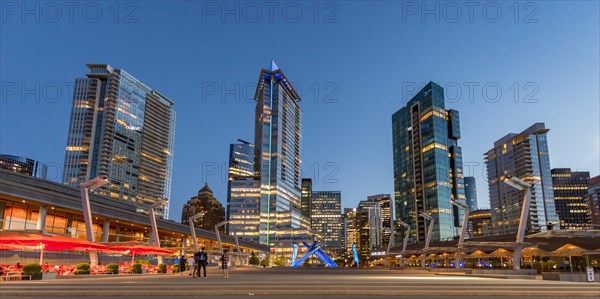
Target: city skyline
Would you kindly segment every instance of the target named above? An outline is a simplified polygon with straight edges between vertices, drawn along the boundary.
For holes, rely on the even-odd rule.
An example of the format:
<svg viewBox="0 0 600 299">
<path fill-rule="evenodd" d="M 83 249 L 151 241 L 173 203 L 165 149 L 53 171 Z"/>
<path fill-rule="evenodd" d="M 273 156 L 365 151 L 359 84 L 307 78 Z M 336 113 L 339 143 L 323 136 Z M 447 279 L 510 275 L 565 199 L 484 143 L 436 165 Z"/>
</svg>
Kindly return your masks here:
<svg viewBox="0 0 600 299">
<path fill-rule="evenodd" d="M 376 60 L 367 56 L 358 58 L 341 71 L 337 69 L 348 61 L 329 57 L 296 60 L 290 48 L 281 46 L 268 52 L 262 47 L 245 54 L 233 65 L 222 66 L 228 54 L 222 54 L 213 63 L 200 58 L 190 66 L 159 60 L 148 65 L 147 60 L 135 57 L 132 46 L 123 44 L 123 52 L 103 52 L 103 48 L 82 54 L 66 49 L 70 61 L 40 62 L 58 53 L 41 53 L 29 63 L 22 63 L 29 58 L 26 51 L 18 53 L 3 43 L 2 51 L 5 56 L 1 73 L 3 82 L 27 83 L 30 89 L 37 83 L 57 82 L 60 87 L 81 74 L 81 65 L 85 63 L 107 63 L 127 70 L 145 82 L 168 95 L 176 104 L 174 108 L 178 113 L 170 219 L 178 220 L 183 205 L 204 181 L 214 187 L 216 197 L 222 202 L 226 199 L 228 145 L 237 139 L 253 140 L 251 130 L 239 130 L 234 128 L 251 124 L 253 103 L 234 95 L 226 96 L 226 103 L 220 103 L 224 90 L 255 81 L 256 70 L 275 58 L 284 68 L 289 76 L 298 81 L 303 91 L 303 177 L 313 177 L 314 190 L 341 190 L 345 195 L 341 207 L 356 207 L 359 201 L 371 194 L 393 193 L 390 115 L 405 104 L 419 88 L 411 92 L 414 83 L 433 81 L 451 88 L 454 81 L 463 87 L 461 101 L 447 103 L 449 108 L 461 111 L 463 160 L 475 170 L 473 175 L 465 166 L 465 174 L 477 177 L 479 207 L 489 207 L 486 178 L 483 174 L 483 155 L 491 143 L 509 132 L 518 131 L 534 122 L 545 122 L 549 129 L 550 164 L 552 168 L 567 168 L 589 172 L 592 177 L 598 175 L 598 93 L 589 82 L 598 82 L 598 72 L 582 65 L 597 65 L 598 59 L 582 49 L 562 54 L 551 49 L 533 62 L 500 66 L 508 60 L 490 61 L 479 55 L 469 56 L 464 72 L 453 74 L 458 65 L 439 56 L 429 65 L 446 63 L 444 70 L 422 71 L 411 63 L 399 76 L 388 72 L 387 64 L 399 69 L 406 59 L 399 56 L 396 62 L 388 51 Z M 57 169 L 63 162 L 71 94 L 64 88 L 59 100 L 35 102 L 35 95 L 30 95 L 23 103 L 19 96 L 9 94 L 5 84 L 1 111 L 1 153 L 30 157 Z M 479 98 L 470 104 L 464 83 L 476 81 L 479 89 L 488 82 L 495 82 L 501 86 L 505 97 L 497 103 L 489 103 Z M 578 38 L 567 36 L 568 28 L 559 28 L 551 24 L 546 28 L 540 25 L 532 25 L 519 37 L 528 39 L 527 44 L 535 48 L 536 34 L 544 35 L 553 32 L 567 44 L 585 42 Z M 583 72 L 575 79 L 545 75 L 548 69 L 543 67 L 551 55 L 572 57 L 577 67 L 552 64 L 568 73 Z M 45 29 L 23 25 L 14 27 L 14 32 L 1 29 L 4 41 L 22 42 L 19 33 L 29 32 L 43 43 L 50 38 L 62 40 L 54 33 L 44 38 Z M 442 41 L 468 42 L 470 38 L 463 38 L 434 24 L 429 26 L 416 24 L 419 30 L 408 32 L 406 38 L 417 38 L 415 34 L 431 32 L 432 28 L 448 34 Z M 356 69 L 386 71 L 380 87 L 368 77 L 349 78 L 346 73 Z M 344 46 L 349 44 L 339 26 L 319 24 L 326 28 L 323 33 L 301 38 L 306 41 L 317 41 L 334 33 L 340 34 Z M 523 98 L 533 89 L 525 89 L 526 82 L 534 82 L 539 90 L 536 96 L 538 103 L 523 103 Z M 338 102 L 324 103 L 325 96 L 332 88 L 324 89 L 328 82 L 333 82 Z M 566 11 L 584 21 L 589 19 L 591 13 L 570 6 Z M 544 21 L 558 13 L 557 8 L 550 5 L 539 18 Z M 187 76 L 199 69 L 205 69 L 207 74 L 198 77 L 184 78 L 178 75 L 180 70 Z M 495 77 L 478 70 L 481 63 L 499 72 Z M 515 103 L 510 87 L 519 82 L 519 103 Z M 563 104 L 577 98 L 578 106 L 589 105 L 590 109 L 580 109 Z M 233 115 L 236 119 L 230 127 L 218 119 Z M 498 54 L 485 43 L 476 50 Z M 356 136 L 363 139 L 369 146 L 355 145 Z M 585 133 L 573 134 L 573 127 L 587 128 Z M 311 87 L 321 91 L 315 104 Z M 590 41 L 590 50 L 597 52 L 597 42 Z M 293 24 L 283 24 L 284 29 L 272 30 L 294 30 Z M 159 57 L 159 51 L 147 49 L 152 57 Z M 508 26 L 507 35 L 522 27 Z M 372 18 L 373 9 L 366 9 L 364 16 Z M 361 89 L 352 85 L 362 80 L 366 80 Z M 25 132 L 36 140 L 20 139 Z M 408 50 L 410 60 L 420 57 Z M 497 120 L 494 115 L 515 115 Z M 148 17 L 159 13 L 147 8 Z M 372 159 L 361 159 L 365 150 Z M 63 181 L 55 174 L 48 174 L 56 181 Z M 373 39 L 373 43 L 379 45 L 385 40 Z M 370 104 L 355 108 L 360 101 Z M 351 18 L 359 12 L 354 11 L 345 17 Z M 158 29 L 157 34 L 164 37 L 165 32 Z M 209 93 L 210 88 L 216 88 L 218 93 Z M 224 126 L 225 130 L 213 130 L 218 126 Z M 149 20 L 139 17 L 142 25 Z M 481 24 L 487 28 L 493 28 L 492 24 Z M 356 173 L 369 174 L 354 178 Z M 515 46 L 502 45 L 501 50 Z M 482 33 L 471 27 L 473 34 Z M 213 165 L 217 173 L 211 174 Z"/>
</svg>

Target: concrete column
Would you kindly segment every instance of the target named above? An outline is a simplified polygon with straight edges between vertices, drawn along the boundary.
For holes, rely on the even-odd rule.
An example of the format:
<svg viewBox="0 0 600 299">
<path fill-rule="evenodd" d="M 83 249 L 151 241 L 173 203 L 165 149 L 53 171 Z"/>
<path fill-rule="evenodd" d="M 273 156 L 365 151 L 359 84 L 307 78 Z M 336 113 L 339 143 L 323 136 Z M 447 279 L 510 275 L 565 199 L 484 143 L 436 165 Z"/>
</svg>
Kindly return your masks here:
<svg viewBox="0 0 600 299">
<path fill-rule="evenodd" d="M 110 222 L 109 218 L 104 220 L 103 229 L 102 238 L 102 242 L 108 242 L 109 238 Z"/>
<path fill-rule="evenodd" d="M 44 230 L 45 228 L 46 218 L 48 207 L 46 206 L 40 206 L 37 222 L 36 229 L 39 230 Z"/>
</svg>

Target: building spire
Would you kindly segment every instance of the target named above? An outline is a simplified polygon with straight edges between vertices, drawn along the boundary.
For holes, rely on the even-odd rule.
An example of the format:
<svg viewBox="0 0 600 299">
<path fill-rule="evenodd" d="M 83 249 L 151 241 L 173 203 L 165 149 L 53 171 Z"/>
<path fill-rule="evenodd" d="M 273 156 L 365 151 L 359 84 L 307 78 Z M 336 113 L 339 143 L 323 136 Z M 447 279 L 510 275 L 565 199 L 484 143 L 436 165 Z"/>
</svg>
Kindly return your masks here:
<svg viewBox="0 0 600 299">
<path fill-rule="evenodd" d="M 271 71 L 275 71 L 280 69 L 279 68 L 275 62 L 274 59 L 272 59 L 271 64 Z"/>
</svg>

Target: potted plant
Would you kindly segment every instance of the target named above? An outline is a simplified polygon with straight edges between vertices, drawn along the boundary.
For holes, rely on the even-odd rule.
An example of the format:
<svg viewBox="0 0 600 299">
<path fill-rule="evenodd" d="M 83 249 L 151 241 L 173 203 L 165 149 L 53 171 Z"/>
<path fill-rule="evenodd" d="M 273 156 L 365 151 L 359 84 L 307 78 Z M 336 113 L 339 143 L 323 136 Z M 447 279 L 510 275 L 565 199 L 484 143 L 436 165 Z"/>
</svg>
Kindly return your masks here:
<svg viewBox="0 0 600 299">
<path fill-rule="evenodd" d="M 164 263 L 162 263 L 158 265 L 158 273 L 167 273 L 167 265 Z"/>
<path fill-rule="evenodd" d="M 118 274 L 119 272 L 119 265 L 115 263 L 110 263 L 112 264 L 108 264 L 106 270 L 106 274 Z"/>
<path fill-rule="evenodd" d="M 42 274 L 42 266 L 36 263 L 33 263 L 23 266 L 22 271 L 22 275 L 29 275 L 31 276 L 31 280 L 41 280 L 43 275 Z"/>
<path fill-rule="evenodd" d="M 76 269 L 74 273 L 75 275 L 79 275 L 90 274 L 90 265 L 87 263 L 80 263 L 76 265 Z"/>
<path fill-rule="evenodd" d="M 132 265 L 131 270 L 133 274 L 142 274 L 142 264 L 138 263 L 136 263 Z"/>
<path fill-rule="evenodd" d="M 172 267 L 172 273 L 179 273 L 179 268 L 180 268 L 179 264 L 173 264 Z"/>
</svg>

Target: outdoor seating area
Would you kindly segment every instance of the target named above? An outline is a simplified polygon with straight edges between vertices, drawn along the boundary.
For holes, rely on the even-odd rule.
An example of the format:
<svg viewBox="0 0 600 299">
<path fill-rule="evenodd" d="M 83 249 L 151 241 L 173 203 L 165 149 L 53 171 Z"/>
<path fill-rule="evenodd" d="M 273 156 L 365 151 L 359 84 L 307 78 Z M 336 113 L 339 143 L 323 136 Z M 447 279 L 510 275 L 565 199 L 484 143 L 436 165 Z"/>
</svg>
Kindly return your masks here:
<svg viewBox="0 0 600 299">
<path fill-rule="evenodd" d="M 521 250 L 521 269 L 537 269 L 538 273 L 545 272 L 584 272 L 588 266 L 598 269 L 600 266 L 600 250 L 587 250 L 571 244 L 566 244 L 552 251 L 546 251 L 536 247 L 526 247 Z M 512 269 L 514 251 L 508 250 L 504 248 L 498 248 L 494 250 L 475 250 L 471 252 L 462 252 L 460 268 L 481 269 Z M 426 266 L 429 268 L 455 268 L 456 251 L 452 252 L 448 251 L 436 251 L 435 248 L 431 248 L 429 253 L 425 256 Z M 404 260 L 404 266 L 413 267 L 422 267 L 422 254 L 413 252 Z"/>
</svg>

